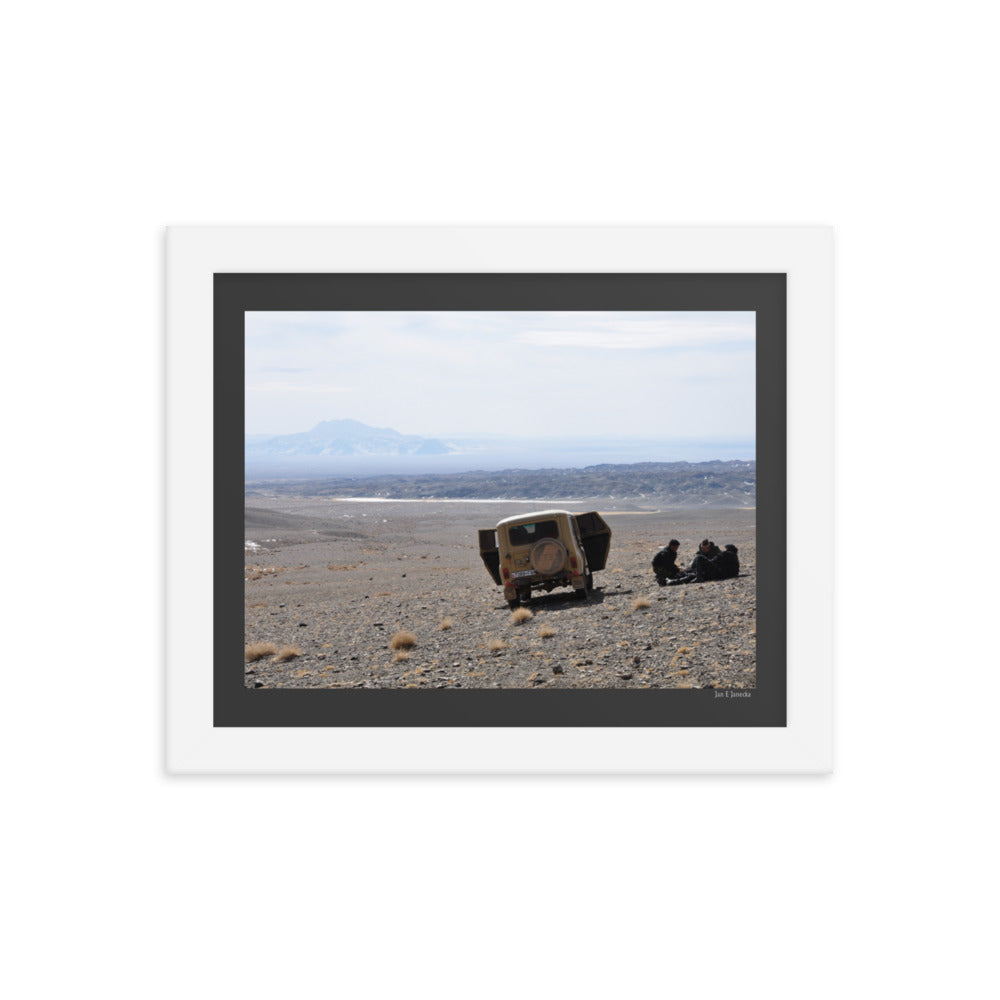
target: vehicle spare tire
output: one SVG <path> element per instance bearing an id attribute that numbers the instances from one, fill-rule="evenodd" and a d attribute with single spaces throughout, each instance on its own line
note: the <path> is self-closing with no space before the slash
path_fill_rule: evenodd
<path id="1" fill-rule="evenodd" d="M 551 538 L 546 538 L 538 541 L 531 550 L 530 561 L 533 568 L 538 572 L 544 574 L 554 574 L 560 572 L 565 567 L 567 559 L 566 549 L 559 540 Z"/>

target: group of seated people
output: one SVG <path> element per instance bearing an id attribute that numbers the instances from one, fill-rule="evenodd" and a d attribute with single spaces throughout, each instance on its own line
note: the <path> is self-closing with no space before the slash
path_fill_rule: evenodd
<path id="1" fill-rule="evenodd" d="M 659 586 L 693 583 L 733 578 L 739 575 L 738 551 L 735 545 L 727 544 L 722 551 L 713 541 L 705 539 L 701 542 L 692 562 L 685 571 L 676 565 L 677 553 L 680 546 L 679 540 L 673 539 L 667 545 L 659 550 L 652 560 L 652 566 Z"/>

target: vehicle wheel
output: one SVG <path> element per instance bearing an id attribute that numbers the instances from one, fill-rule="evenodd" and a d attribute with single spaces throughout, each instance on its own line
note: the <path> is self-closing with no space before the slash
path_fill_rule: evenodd
<path id="1" fill-rule="evenodd" d="M 507 602 L 511 610 L 517 609 L 520 603 L 519 599 L 516 598 L 508 600 Z"/>
<path id="2" fill-rule="evenodd" d="M 588 586 L 583 588 L 577 589 L 574 592 L 575 599 L 579 601 L 586 601 L 589 597 L 589 590 Z"/>
<path id="3" fill-rule="evenodd" d="M 593 573 L 586 573 L 586 589 L 588 593 L 593 591 Z"/>

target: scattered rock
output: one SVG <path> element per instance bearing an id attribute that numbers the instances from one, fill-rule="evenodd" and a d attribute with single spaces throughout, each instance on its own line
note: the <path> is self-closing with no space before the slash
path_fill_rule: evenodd
<path id="1" fill-rule="evenodd" d="M 276 545 L 268 559 L 283 567 L 281 576 L 246 582 L 246 645 L 267 641 L 277 647 L 310 645 L 298 662 L 313 662 L 313 670 L 300 677 L 287 665 L 265 657 L 246 672 L 246 685 L 299 688 L 367 686 L 384 690 L 421 686 L 415 668 L 424 670 L 430 687 L 525 689 L 540 686 L 584 688 L 634 687 L 632 679 L 654 688 L 683 686 L 753 687 L 756 675 L 756 559 L 754 511 L 667 511 L 647 517 L 617 517 L 608 569 L 598 576 L 591 600 L 579 603 L 559 590 L 532 595 L 531 608 L 554 631 L 541 637 L 539 629 L 523 628 L 510 635 L 504 631 L 510 612 L 500 590 L 489 582 L 476 553 L 475 530 L 509 514 L 509 506 L 469 508 L 430 504 L 404 509 L 378 508 L 361 532 L 337 539 L 333 550 L 326 530 L 315 543 L 299 537 Z M 671 535 L 682 538 L 682 558 L 704 536 L 738 545 L 745 570 L 737 580 L 668 590 L 640 616 L 629 614 L 632 592 L 650 596 L 649 553 Z M 246 509 L 294 508 L 336 526 L 342 506 L 331 500 L 285 494 L 255 497 L 251 488 Z M 387 654 L 384 634 L 389 628 L 432 630 L 427 642 L 405 663 Z M 314 573 L 331 562 L 369 563 L 371 578 Z M 395 557 L 404 550 L 427 559 L 413 575 L 400 573 Z M 490 653 L 488 641 L 502 633 L 510 642 L 505 652 Z M 287 605 L 272 602 L 276 584 L 289 588 Z M 371 621 L 372 605 L 395 621 Z M 444 614 L 456 621 L 453 630 L 437 629 Z M 354 504 L 346 510 L 359 519 L 365 509 Z M 369 593 L 361 592 L 361 579 L 374 583 Z M 301 608 L 301 617 L 284 614 L 290 607 Z M 305 641 L 299 629 L 309 627 L 313 638 Z M 448 668 L 454 677 L 440 676 Z"/>

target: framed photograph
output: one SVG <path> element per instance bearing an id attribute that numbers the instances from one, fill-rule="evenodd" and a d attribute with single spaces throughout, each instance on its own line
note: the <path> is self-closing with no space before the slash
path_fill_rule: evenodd
<path id="1" fill-rule="evenodd" d="M 832 230 L 820 227 L 181 227 L 168 229 L 167 404 L 167 768 L 174 773 L 601 773 L 822 772 L 832 770 Z M 797 551 L 826 571 L 806 587 L 788 587 Z"/>

